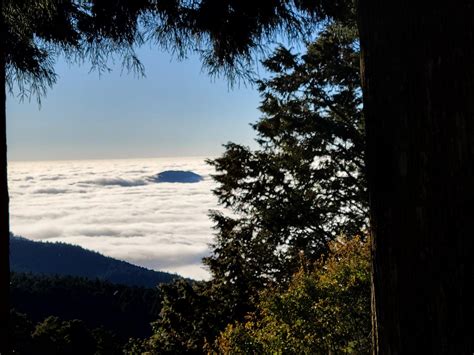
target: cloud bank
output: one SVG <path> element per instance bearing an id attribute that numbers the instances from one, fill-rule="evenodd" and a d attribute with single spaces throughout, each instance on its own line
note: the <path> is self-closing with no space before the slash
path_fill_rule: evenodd
<path id="1" fill-rule="evenodd" d="M 209 254 L 209 244 L 212 240 L 212 224 L 208 217 L 208 210 L 217 208 L 217 201 L 210 191 L 216 186 L 210 177 L 213 168 L 206 165 L 203 158 L 160 158 L 156 159 L 132 160 L 36 162 L 10 162 L 9 167 L 11 229 L 13 233 L 35 240 L 62 241 L 98 251 L 106 255 L 124 260 L 153 269 L 179 273 L 184 276 L 199 279 L 209 278 L 209 274 L 201 264 L 201 258 Z M 202 176 L 203 180 L 194 184 L 158 183 L 149 178 L 164 170 L 181 170 L 192 171 Z"/>

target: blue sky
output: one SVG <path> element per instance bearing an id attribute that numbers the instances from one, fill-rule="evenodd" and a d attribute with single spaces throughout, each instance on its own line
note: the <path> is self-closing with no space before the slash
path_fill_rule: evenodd
<path id="1" fill-rule="evenodd" d="M 50 90 L 39 108 L 35 100 L 22 102 L 11 96 L 7 100 L 7 125 L 9 160 L 47 160 L 129 158 L 171 156 L 215 156 L 222 152 L 221 144 L 231 141 L 253 146 L 254 133 L 248 124 L 256 121 L 260 115 L 258 108 L 260 98 L 255 88 L 242 86 L 230 89 L 225 79 L 213 79 L 203 72 L 198 58 L 194 57 L 181 61 L 173 59 L 169 54 L 148 48 L 142 48 L 138 52 L 146 71 L 146 78 L 136 78 L 131 74 L 121 73 L 120 65 L 113 67 L 113 71 L 100 77 L 96 72 L 89 73 L 90 66 L 71 66 L 60 60 L 55 67 L 59 76 L 58 83 Z"/>

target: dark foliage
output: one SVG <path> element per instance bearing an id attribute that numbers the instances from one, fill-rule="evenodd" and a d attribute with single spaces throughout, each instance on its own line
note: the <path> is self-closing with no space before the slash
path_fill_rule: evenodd
<path id="1" fill-rule="evenodd" d="M 14 273 L 11 277 L 10 293 L 12 305 L 18 312 L 26 314 L 34 322 L 39 322 L 49 316 L 56 316 L 63 320 L 81 319 L 90 329 L 102 327 L 113 332 L 124 342 L 130 337 L 144 338 L 151 335 L 151 322 L 157 319 L 160 311 L 162 298 L 158 289 L 150 289 L 124 286 L 101 281 L 90 281 L 85 279 L 73 277 L 58 277 L 36 276 L 29 274 L 18 274 Z"/>
<path id="2" fill-rule="evenodd" d="M 87 1 L 61 0 L 32 0 L 22 1 L 4 0 L 2 12 L 5 23 L 5 37 L 7 80 L 11 89 L 15 83 L 20 89 L 20 95 L 27 96 L 45 94 L 47 88 L 53 85 L 57 79 L 53 66 L 58 55 L 63 55 L 72 62 L 90 61 L 92 68 L 102 72 L 108 70 L 108 64 L 118 57 L 127 69 L 143 73 L 144 68 L 135 54 L 135 48 L 149 40 L 183 58 L 190 52 L 197 52 L 201 57 L 204 65 L 211 74 L 224 73 L 230 79 L 249 73 L 249 65 L 276 33 L 292 38 L 302 38 L 313 32 L 316 21 L 351 18 L 349 0 L 332 1 L 278 0 L 252 2 L 237 0 L 204 0 L 198 1 L 176 0 L 157 1 L 147 0 L 131 1 L 91 0 Z"/>
<path id="3" fill-rule="evenodd" d="M 38 353 L 45 354 L 69 354 L 74 355 L 93 354 L 96 346 L 94 337 L 91 332 L 82 321 L 76 319 L 68 321 L 62 321 L 56 317 L 49 317 L 37 325 L 32 335 L 34 348 Z"/>
<path id="4" fill-rule="evenodd" d="M 87 250 L 80 247 L 64 243 L 56 243 L 34 242 L 24 238 L 16 237 L 12 237 L 10 248 L 11 257 L 10 261 L 12 271 L 38 274 L 53 275 L 64 275 L 84 277 L 90 279 L 98 279 L 120 284 L 132 286 L 154 287 L 162 283 L 168 283 L 180 277 L 179 276 L 163 272 L 154 271 L 122 261 L 101 255 L 99 253 Z"/>
<path id="5" fill-rule="evenodd" d="M 225 317 L 223 310 L 226 304 L 221 303 L 221 299 L 216 299 L 209 287 L 209 283 L 203 282 L 190 283 L 183 280 L 169 285 L 163 285 L 161 289 L 163 296 L 162 307 L 158 321 L 153 324 L 154 334 L 146 344 L 147 348 L 158 353 L 176 354 L 181 353 L 202 353 L 207 341 L 213 339 L 227 323 L 230 319 Z"/>
<path id="6" fill-rule="evenodd" d="M 43 354 L 60 355 L 67 355 L 74 354 L 81 355 L 98 354 L 105 355 L 122 354 L 122 342 L 113 333 L 102 328 L 91 329 L 85 325 L 83 321 L 77 319 L 69 320 L 62 320 L 58 317 L 50 316 L 35 325 L 25 314 L 12 310 L 10 314 L 10 330 L 11 348 L 13 353 L 23 355 Z"/>
<path id="7" fill-rule="evenodd" d="M 175 354 L 193 353 L 203 353 L 212 350 L 214 340 L 228 323 L 244 319 L 240 316 L 250 309 L 235 308 L 235 299 L 230 290 L 218 286 L 212 282 L 188 282 L 184 280 L 179 280 L 171 284 L 163 284 L 160 289 L 163 297 L 162 307 L 159 317 L 153 324 L 153 336 L 144 341 L 140 340 L 131 341 L 127 346 L 130 352 L 139 354 L 143 352 Z"/>
<path id="8" fill-rule="evenodd" d="M 12 309 L 10 313 L 9 333 L 8 335 L 12 345 L 12 349 L 15 353 L 22 354 L 29 354 L 33 353 L 33 346 L 31 337 L 35 327 L 34 323 L 28 318 L 25 314 L 19 313 Z"/>
<path id="9" fill-rule="evenodd" d="M 144 71 L 134 53 L 134 46 L 143 42 L 138 29 L 139 18 L 150 5 L 149 1 L 110 1 L 32 0 L 22 1 L 4 0 L 2 4 L 2 14 L 5 25 L 5 53 L 7 72 L 7 83 L 12 91 L 14 84 L 18 86 L 20 95 L 30 97 L 35 94 L 38 98 L 45 93 L 47 88 L 52 86 L 56 80 L 54 62 L 59 54 L 74 62 L 89 60 L 94 68 L 100 71 L 107 70 L 107 64 L 112 59 L 114 54 L 122 58 L 124 67 Z"/>

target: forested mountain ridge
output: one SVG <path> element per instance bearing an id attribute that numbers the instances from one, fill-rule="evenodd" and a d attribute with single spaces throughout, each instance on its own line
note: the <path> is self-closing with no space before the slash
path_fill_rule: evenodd
<path id="1" fill-rule="evenodd" d="M 15 272 L 23 272 L 48 275 L 65 275 L 104 280 L 114 283 L 132 286 L 154 287 L 162 283 L 168 283 L 181 277 L 175 274 L 150 270 L 127 262 L 108 257 L 96 252 L 85 249 L 81 247 L 64 243 L 36 242 L 12 235 L 10 239 L 10 251 L 11 269 Z"/>

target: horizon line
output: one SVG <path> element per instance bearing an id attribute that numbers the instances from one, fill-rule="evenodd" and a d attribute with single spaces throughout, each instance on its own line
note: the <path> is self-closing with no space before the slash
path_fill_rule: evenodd
<path id="1" fill-rule="evenodd" d="M 198 155 L 170 155 L 158 156 L 124 157 L 118 157 L 108 158 L 104 157 L 90 158 L 71 158 L 49 159 L 30 159 L 32 160 L 24 159 L 7 159 L 8 163 L 25 163 L 32 162 L 30 163 L 39 162 L 57 162 L 80 161 L 99 161 L 122 160 L 129 160 L 152 159 L 161 159 L 184 158 L 204 158 L 202 159 L 214 158 L 220 156 L 219 154 L 205 155 L 200 154 Z"/>

